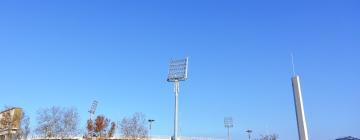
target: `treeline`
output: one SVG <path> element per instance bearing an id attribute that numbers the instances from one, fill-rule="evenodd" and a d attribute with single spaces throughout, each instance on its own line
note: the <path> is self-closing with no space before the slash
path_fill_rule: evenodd
<path id="1" fill-rule="evenodd" d="M 36 123 L 35 128 L 31 131 L 30 126 L 30 117 L 23 111 L 21 118 L 20 125 L 20 129 L 18 129 L 16 133 L 11 136 L 17 139 L 27 139 L 30 135 L 31 132 L 32 132 L 41 137 L 46 138 L 67 138 L 80 135 L 86 138 L 90 139 L 95 137 L 98 139 L 102 139 L 114 137 L 118 130 L 121 135 L 130 139 L 147 138 L 148 132 L 146 125 L 147 122 L 144 113 L 134 113 L 133 116 L 123 118 L 121 121 L 113 121 L 109 118 L 104 115 L 97 115 L 93 121 L 91 118 L 86 121 L 85 127 L 81 127 L 79 114 L 77 108 L 67 108 L 54 106 L 52 107 L 39 109 L 36 114 Z M 0 121 L 1 124 L 10 124 L 11 120 L 7 120 L 6 113 Z M 4 110 L 11 108 L 6 106 Z M 9 126 L 4 128 L 10 128 Z"/>
<path id="2" fill-rule="evenodd" d="M 39 109 L 36 113 L 36 123 L 35 128 L 31 131 L 30 126 L 30 117 L 23 110 L 20 120 L 20 127 L 14 135 L 7 137 L 13 137 L 18 140 L 23 139 L 27 139 L 30 135 L 31 132 L 43 138 L 62 138 L 60 139 L 69 138 L 75 136 L 83 136 L 84 139 L 92 140 L 92 138 L 96 138 L 97 140 L 101 140 L 114 137 L 117 132 L 120 132 L 121 135 L 129 139 L 145 139 L 148 135 L 147 122 L 144 113 L 134 113 L 132 116 L 123 118 L 121 121 L 113 121 L 109 118 L 104 115 L 98 115 L 92 119 L 91 117 L 87 120 L 85 125 L 79 124 L 80 120 L 79 114 L 77 108 L 67 108 L 54 106 L 52 107 Z M 11 128 L 7 126 L 11 126 L 10 114 L 3 114 L 0 120 L 0 122 L 4 128 Z M 268 135 L 262 135 L 258 138 L 252 140 L 278 140 L 279 136 L 276 134 L 272 134 Z M 13 107 L 5 106 L 4 111 Z"/>

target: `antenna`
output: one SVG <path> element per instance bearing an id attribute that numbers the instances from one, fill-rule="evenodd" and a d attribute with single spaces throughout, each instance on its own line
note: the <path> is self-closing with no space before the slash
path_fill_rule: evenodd
<path id="1" fill-rule="evenodd" d="M 293 53 L 291 53 L 291 57 L 292 65 L 293 76 L 297 75 L 296 74 L 295 71 L 294 58 Z"/>

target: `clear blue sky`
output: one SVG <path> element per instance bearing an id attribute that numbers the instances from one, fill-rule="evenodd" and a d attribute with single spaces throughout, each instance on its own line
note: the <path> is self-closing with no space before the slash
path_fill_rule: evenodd
<path id="1" fill-rule="evenodd" d="M 112 1 L 44 0 L 27 1 L 7 0 L 0 2 L 0 105 L 10 105 L 22 107 L 30 115 L 33 128 L 36 124 L 36 111 L 40 108 L 55 106 L 76 107 L 81 115 L 81 126 L 83 127 L 88 116 L 87 111 L 93 99 L 99 100 L 97 114 L 103 114 L 114 120 L 119 120 L 136 112 L 141 112 L 156 120 L 153 129 L 153 135 L 172 135 L 174 94 L 172 84 L 166 82 L 168 63 L 171 58 L 189 57 L 189 79 L 181 84 L 179 97 L 180 121 L 180 134 L 190 136 L 204 136 L 225 137 L 226 133 L 223 123 L 224 116 L 232 116 L 235 122 L 232 135 L 237 139 L 246 139 L 245 129 L 252 129 L 255 135 L 277 132 L 282 140 L 297 140 L 296 122 L 290 78 L 292 73 L 290 53 L 294 51 L 295 61 L 295 70 L 301 77 L 304 104 L 310 139 L 317 140 L 329 140 L 348 135 L 360 137 L 360 81 L 360 47 L 360 0 L 312 1 L 200 1 L 164 1 L 116 0 Z"/>

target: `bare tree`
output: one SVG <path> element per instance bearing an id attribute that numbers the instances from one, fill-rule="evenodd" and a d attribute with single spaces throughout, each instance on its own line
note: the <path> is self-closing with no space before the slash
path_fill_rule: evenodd
<path id="1" fill-rule="evenodd" d="M 93 136 L 100 138 L 98 139 L 103 139 L 107 137 L 113 137 L 113 136 L 115 132 L 116 126 L 115 122 L 113 122 L 112 121 L 111 126 L 109 130 L 110 119 L 106 118 L 104 115 L 100 115 L 96 117 L 95 121 L 92 121 L 90 118 L 87 122 L 87 124 L 86 128 L 88 132 L 87 135 L 89 137 L 95 137 Z"/>
<path id="2" fill-rule="evenodd" d="M 108 137 L 110 138 L 114 136 L 116 129 L 116 124 L 117 123 L 113 122 L 111 124 L 110 130 L 108 132 Z"/>
<path id="3" fill-rule="evenodd" d="M 31 130 L 30 127 L 30 119 L 28 115 L 27 117 L 27 114 L 23 111 L 21 116 L 20 125 L 20 129 L 18 129 L 15 135 L 17 139 L 27 139 L 27 138 L 29 135 Z"/>
<path id="4" fill-rule="evenodd" d="M 68 109 L 64 109 L 63 114 L 63 116 L 61 122 L 62 133 L 62 137 L 67 137 L 78 134 L 78 128 L 79 116 L 77 110 L 74 108 L 70 108 Z"/>
<path id="5" fill-rule="evenodd" d="M 52 108 L 47 108 L 38 110 L 37 115 L 37 122 L 38 124 L 36 130 L 37 133 L 44 136 L 45 137 L 54 137 L 58 136 L 61 130 L 61 118 L 62 112 L 60 107 L 50 107 Z"/>
<path id="6" fill-rule="evenodd" d="M 50 108 L 40 109 L 37 113 L 37 122 L 38 124 L 36 130 L 37 133 L 44 136 L 45 137 L 67 137 L 71 135 L 76 134 L 78 131 L 78 123 L 79 117 L 76 109 L 74 108 L 68 108 L 70 109 L 57 107 L 52 107 Z"/>
<path id="7" fill-rule="evenodd" d="M 128 118 L 126 117 L 121 121 L 120 125 L 121 129 L 121 133 L 126 137 L 132 139 L 146 138 L 148 133 L 146 126 L 147 120 L 146 122 L 145 115 L 142 113 L 134 113 L 132 117 Z"/>
<path id="8" fill-rule="evenodd" d="M 95 125 L 94 131 L 96 134 L 96 136 L 102 137 L 106 137 L 103 135 L 106 134 L 106 128 L 108 127 L 110 120 L 105 117 L 106 116 L 100 115 L 95 119 L 95 123 L 94 127 Z"/>
<path id="9" fill-rule="evenodd" d="M 86 127 L 88 132 L 88 136 L 92 137 L 93 135 L 94 137 L 94 123 L 90 118 L 87 122 L 87 126 Z"/>

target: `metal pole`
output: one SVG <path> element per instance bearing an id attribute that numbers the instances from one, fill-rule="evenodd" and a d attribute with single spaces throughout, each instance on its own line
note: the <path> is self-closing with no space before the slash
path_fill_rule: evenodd
<path id="1" fill-rule="evenodd" d="M 177 139 L 178 137 L 178 98 L 179 86 L 179 82 L 177 79 L 175 82 L 175 89 L 174 87 L 175 93 L 175 106 L 174 121 L 174 140 L 179 140 Z"/>
<path id="2" fill-rule="evenodd" d="M 231 140 L 230 135 L 230 127 L 226 127 L 228 128 L 228 140 Z"/>
<path id="3" fill-rule="evenodd" d="M 151 134 L 152 126 L 152 122 L 156 121 L 152 119 L 150 119 L 148 120 L 149 124 L 149 139 L 151 139 L 152 135 Z"/>
<path id="4" fill-rule="evenodd" d="M 149 132 L 149 137 L 151 140 L 151 123 L 150 121 Z"/>
<path id="5" fill-rule="evenodd" d="M 249 140 L 251 140 L 251 136 L 252 130 L 248 129 L 247 131 L 244 131 L 248 133 L 248 136 Z"/>

